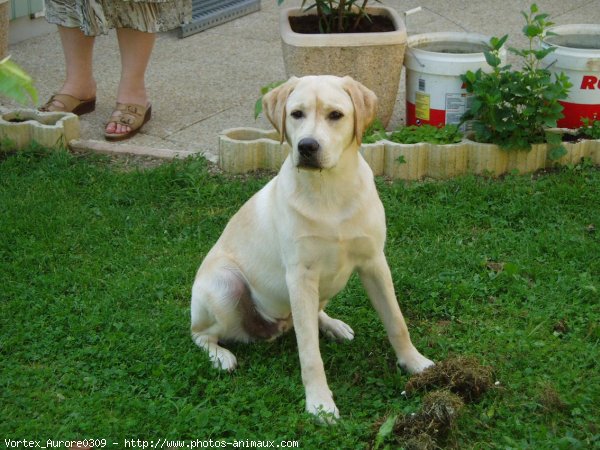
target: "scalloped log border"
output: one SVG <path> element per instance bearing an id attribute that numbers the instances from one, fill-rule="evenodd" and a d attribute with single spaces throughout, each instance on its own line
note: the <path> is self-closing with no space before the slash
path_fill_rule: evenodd
<path id="1" fill-rule="evenodd" d="M 0 141 L 9 140 L 11 146 L 21 149 L 27 146 L 30 142 L 34 141 L 42 146 L 51 148 L 62 147 L 66 148 L 69 142 L 80 137 L 80 125 L 78 116 L 72 113 L 56 112 L 42 112 L 30 109 L 17 109 L 4 112 L 0 114 Z"/>
<path id="2" fill-rule="evenodd" d="M 418 180 L 426 178 L 439 179 L 446 179 L 469 173 L 494 176 L 499 176 L 516 170 L 520 173 L 529 173 L 546 168 L 579 163 L 583 157 L 590 158 L 595 165 L 600 165 L 600 140 L 584 140 L 573 143 L 564 143 L 567 154 L 558 160 L 549 160 L 547 144 L 535 144 L 530 151 L 505 151 L 493 144 L 483 144 L 466 139 L 457 144 L 441 145 L 424 143 L 412 144 L 399 144 L 384 139 L 373 144 L 363 144 L 359 150 L 376 176 L 383 175 L 394 179 L 411 180 Z M 219 137 L 219 166 L 226 172 L 239 174 L 259 170 L 278 170 L 291 149 L 287 143 L 280 144 L 278 133 L 274 130 L 266 130 L 242 127 L 224 130 Z"/>

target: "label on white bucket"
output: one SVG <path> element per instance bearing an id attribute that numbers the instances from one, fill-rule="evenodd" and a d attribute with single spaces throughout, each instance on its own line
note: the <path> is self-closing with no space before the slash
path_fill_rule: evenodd
<path id="1" fill-rule="evenodd" d="M 446 113 L 446 124 L 458 124 L 467 110 L 469 106 L 469 100 L 472 96 L 464 91 L 460 93 L 446 93 L 446 103 L 445 107 Z"/>
<path id="2" fill-rule="evenodd" d="M 417 74 L 413 71 L 408 71 L 406 80 L 407 90 L 407 125 L 418 125 L 429 124 L 439 126 L 447 124 L 458 124 L 469 105 L 468 100 L 470 96 L 463 88 L 463 84 L 459 77 L 422 74 Z"/>
<path id="3" fill-rule="evenodd" d="M 407 125 L 431 124 L 438 126 L 460 123 L 463 115 L 468 109 L 471 95 L 463 87 L 461 76 L 468 71 L 491 70 L 486 61 L 484 51 L 489 49 L 489 37 L 473 33 L 442 32 L 410 36 L 404 62 L 406 69 L 406 91 Z M 506 52 L 503 48 L 500 54 L 503 62 L 506 57 Z M 428 109 L 423 99 L 426 94 L 428 99 Z"/>
<path id="4" fill-rule="evenodd" d="M 417 92 L 415 96 L 415 116 L 419 121 L 423 121 L 428 122 L 430 119 L 430 95 L 422 92 Z"/>

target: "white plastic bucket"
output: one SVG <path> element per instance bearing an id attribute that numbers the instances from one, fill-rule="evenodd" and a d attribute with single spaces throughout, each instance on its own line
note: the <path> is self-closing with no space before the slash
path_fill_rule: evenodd
<path id="1" fill-rule="evenodd" d="M 575 24 L 550 27 L 548 31 L 556 34 L 547 36 L 543 40 L 543 46 L 552 46 L 557 49 L 549 54 L 542 62 L 552 72 L 558 73 L 563 72 L 567 75 L 573 85 L 566 100 L 562 101 L 564 118 L 558 121 L 558 126 L 566 128 L 577 128 L 582 126 L 581 118 L 588 118 L 594 120 L 600 120 L 600 25 L 594 24 Z"/>
<path id="2" fill-rule="evenodd" d="M 492 70 L 487 63 L 483 52 L 490 49 L 489 42 L 490 38 L 481 34 L 457 32 L 440 32 L 415 35 L 409 38 L 404 64 L 406 68 L 406 116 L 408 125 L 418 125 L 429 124 L 440 126 L 447 124 L 458 124 L 468 108 L 470 95 L 465 90 L 460 76 L 470 70 L 475 71 L 479 69 L 488 72 Z M 500 55 L 503 65 L 506 60 L 506 51 L 503 47 Z"/>

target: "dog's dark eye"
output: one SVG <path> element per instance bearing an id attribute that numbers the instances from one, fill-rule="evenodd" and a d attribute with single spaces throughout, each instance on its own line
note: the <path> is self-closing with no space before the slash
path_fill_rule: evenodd
<path id="1" fill-rule="evenodd" d="M 299 110 L 296 110 L 292 112 L 291 115 L 294 119 L 300 119 L 304 117 L 304 113 L 303 112 Z"/>
<path id="2" fill-rule="evenodd" d="M 333 111 L 329 114 L 328 118 L 331 120 L 335 121 L 339 120 L 343 117 L 344 117 L 343 113 L 342 113 L 338 111 Z"/>

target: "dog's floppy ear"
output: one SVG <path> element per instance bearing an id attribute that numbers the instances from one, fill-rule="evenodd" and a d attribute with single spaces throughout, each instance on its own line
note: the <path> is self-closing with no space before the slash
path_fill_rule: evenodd
<path id="1" fill-rule="evenodd" d="M 359 146 L 362 142 L 363 134 L 367 127 L 372 123 L 376 116 L 377 108 L 377 96 L 369 89 L 349 76 L 343 77 L 343 87 L 350 96 L 353 103 L 355 112 L 354 121 L 354 131 L 356 140 Z"/>
<path id="2" fill-rule="evenodd" d="M 282 144 L 285 138 L 286 103 L 289 96 L 299 81 L 299 78 L 295 77 L 291 77 L 288 81 L 265 94 L 262 99 L 263 110 L 266 116 L 275 128 L 280 134 L 280 141 Z"/>

